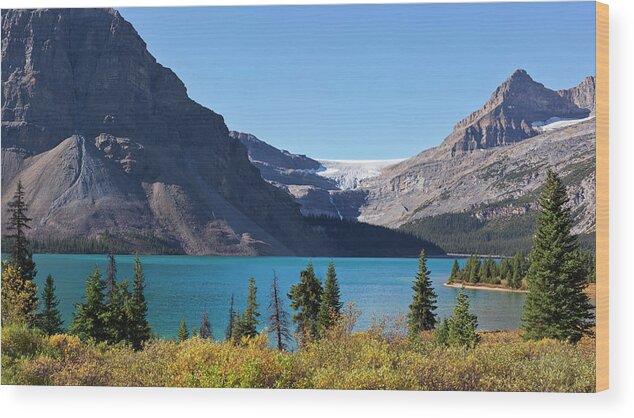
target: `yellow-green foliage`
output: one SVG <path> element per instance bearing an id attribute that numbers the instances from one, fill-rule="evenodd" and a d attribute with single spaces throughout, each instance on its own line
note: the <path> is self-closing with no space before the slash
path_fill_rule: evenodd
<path id="1" fill-rule="evenodd" d="M 37 300 L 34 295 L 37 293 L 37 289 L 32 280 L 25 280 L 19 269 L 9 262 L 2 261 L 1 268 L 1 298 L 2 302 L 1 309 L 2 324 L 15 324 L 20 323 L 33 324 L 37 305 Z"/>
<path id="2" fill-rule="evenodd" d="M 401 338 L 374 331 L 351 334 L 345 324 L 335 328 L 319 341 L 310 342 L 298 352 L 282 353 L 269 347 L 266 336 L 259 336 L 238 345 L 194 338 L 181 342 L 161 340 L 150 341 L 143 350 L 135 351 L 131 347 L 96 345 L 82 342 L 76 337 L 65 335 L 47 337 L 38 332 L 15 326 L 2 329 L 2 382 L 20 384 L 144 386 L 291 388 L 389 389 L 430 390 L 543 391 L 587 392 L 595 389 L 594 339 L 585 338 L 575 345 L 552 340 L 522 341 L 517 332 L 482 333 L 481 343 L 474 349 L 437 346 L 428 333 L 417 339 Z"/>

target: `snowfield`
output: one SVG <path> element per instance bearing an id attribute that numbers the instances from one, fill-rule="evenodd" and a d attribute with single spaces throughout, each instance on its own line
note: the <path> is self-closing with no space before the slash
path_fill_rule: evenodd
<path id="1" fill-rule="evenodd" d="M 381 170 L 387 167 L 399 163 L 405 159 L 393 159 L 391 160 L 317 160 L 322 164 L 323 168 L 315 173 L 321 176 L 334 180 L 342 190 L 354 189 L 358 187 L 361 180 L 377 176 L 380 174 Z"/>
<path id="2" fill-rule="evenodd" d="M 593 119 L 596 116 L 590 116 L 590 117 L 579 119 L 567 119 L 554 117 L 549 119 L 545 121 L 536 121 L 531 124 L 532 128 L 536 129 L 541 132 L 547 132 L 566 127 L 585 121 Z"/>

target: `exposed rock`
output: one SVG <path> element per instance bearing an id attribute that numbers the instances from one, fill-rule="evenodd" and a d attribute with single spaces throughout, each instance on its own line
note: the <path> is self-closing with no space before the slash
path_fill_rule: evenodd
<path id="1" fill-rule="evenodd" d="M 577 119 L 587 117 L 590 112 L 586 109 L 581 108 L 567 98 L 533 80 L 525 70 L 517 70 L 496 89 L 484 106 L 456 124 L 451 134 L 443 141 L 441 148 L 446 149 L 452 156 L 465 152 L 507 145 L 529 138 L 538 134 L 532 127 L 532 123 L 536 121 L 543 121 L 553 117 Z"/>
<path id="2" fill-rule="evenodd" d="M 595 100 L 595 78 L 592 76 L 587 76 L 578 86 L 565 90 L 560 90 L 556 93 L 583 109 L 589 110 L 591 115 L 595 115 L 596 111 Z"/>
<path id="3" fill-rule="evenodd" d="M 247 149 L 250 160 L 255 163 L 262 163 L 282 169 L 305 170 L 317 170 L 321 168 L 321 163 L 304 155 L 290 153 L 288 150 L 280 150 L 259 139 L 252 134 L 234 131 L 229 132 L 230 137 L 239 140 Z"/>
<path id="4" fill-rule="evenodd" d="M 415 219 L 446 213 L 468 211 L 474 208 L 509 200 L 517 200 L 532 193 L 540 187 L 546 169 L 551 167 L 564 176 L 574 171 L 578 177 L 572 183 L 579 186 L 592 173 L 595 162 L 595 120 L 589 120 L 562 129 L 546 132 L 535 137 L 509 147 L 501 147 L 450 157 L 438 149 L 432 149 L 419 155 L 413 159 L 386 171 L 382 176 L 370 180 L 362 185 L 368 192 L 367 198 L 360 210 L 359 220 L 394 227 Z M 576 201 L 578 205 L 588 205 L 587 216 L 594 217 L 594 184 L 590 182 L 585 185 L 584 198 Z M 501 216 L 499 212 L 488 215 L 486 210 L 480 216 Z M 532 206 L 520 205 L 528 209 Z"/>

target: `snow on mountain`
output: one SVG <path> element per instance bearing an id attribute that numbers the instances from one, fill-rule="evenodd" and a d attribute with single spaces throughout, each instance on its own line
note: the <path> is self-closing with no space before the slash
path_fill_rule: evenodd
<path id="1" fill-rule="evenodd" d="M 391 166 L 403 161 L 403 159 L 393 159 L 389 160 L 318 160 L 324 167 L 315 174 L 335 181 L 341 190 L 348 190 L 357 188 L 361 180 L 373 177 L 378 176 L 384 168 Z"/>
<path id="2" fill-rule="evenodd" d="M 578 123 L 586 121 L 594 118 L 596 116 L 588 116 L 590 117 L 579 119 L 575 119 L 552 117 L 545 121 L 536 121 L 531 124 L 532 128 L 533 128 L 541 132 L 546 132 L 574 125 Z"/>

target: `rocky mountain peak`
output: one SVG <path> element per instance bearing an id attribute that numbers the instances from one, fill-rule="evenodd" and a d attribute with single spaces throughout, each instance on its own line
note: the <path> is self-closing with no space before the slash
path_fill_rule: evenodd
<path id="1" fill-rule="evenodd" d="M 492 94 L 487 102 L 479 109 L 456 124 L 453 131 L 444 141 L 441 147 L 448 149 L 451 155 L 475 150 L 507 145 L 535 136 L 539 133 L 532 127 L 535 122 L 545 121 L 552 118 L 579 119 L 587 117 L 590 113 L 589 109 L 579 106 L 590 94 L 575 91 L 563 94 L 547 88 L 542 84 L 534 81 L 524 69 L 518 69 L 513 72 Z M 577 103 L 572 97 L 578 97 Z"/>

